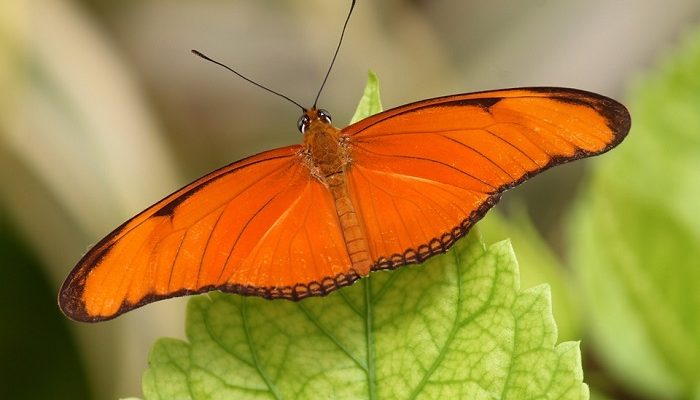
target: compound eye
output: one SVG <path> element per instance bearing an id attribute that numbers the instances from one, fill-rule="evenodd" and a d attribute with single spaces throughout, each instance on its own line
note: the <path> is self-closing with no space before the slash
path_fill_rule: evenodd
<path id="1" fill-rule="evenodd" d="M 308 115 L 304 114 L 299 117 L 299 118 L 297 122 L 297 126 L 298 130 L 303 134 L 308 127 L 310 122 Z"/>
<path id="2" fill-rule="evenodd" d="M 323 122 L 331 124 L 330 123 L 333 121 L 329 112 L 323 109 L 319 109 L 318 112 L 318 116 Z"/>

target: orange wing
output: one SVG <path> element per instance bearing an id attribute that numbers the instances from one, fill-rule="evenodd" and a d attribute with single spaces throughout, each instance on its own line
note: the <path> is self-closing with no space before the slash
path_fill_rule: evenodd
<path id="1" fill-rule="evenodd" d="M 301 146 L 292 146 L 266 152 L 240 161 L 213 172 L 172 194 L 125 223 L 92 248 L 78 263 L 61 288 L 59 302 L 64 313 L 73 319 L 92 322 L 113 318 L 122 313 L 160 299 L 204 292 L 216 289 L 235 293 L 294 299 L 326 293 L 340 286 L 348 285 L 359 277 L 352 271 L 339 227 L 332 197 L 324 185 L 311 176 L 308 168 L 302 164 L 299 153 Z"/>
<path id="2" fill-rule="evenodd" d="M 572 89 L 550 88 L 524 88 L 484 92 L 444 97 L 414 103 L 383 112 L 348 127 L 342 131 L 349 143 L 352 162 L 348 174 L 351 197 L 363 219 L 371 255 L 374 259 L 373 270 L 396 268 L 405 264 L 419 262 L 434 254 L 445 251 L 495 204 L 503 191 L 552 166 L 607 151 L 622 141 L 630 128 L 630 116 L 624 106 L 613 100 L 596 94 Z"/>

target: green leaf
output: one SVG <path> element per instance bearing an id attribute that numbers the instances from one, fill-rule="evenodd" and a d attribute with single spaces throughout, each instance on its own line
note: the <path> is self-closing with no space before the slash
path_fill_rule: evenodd
<path id="1" fill-rule="evenodd" d="M 154 346 L 149 359 L 150 368 L 144 373 L 143 380 L 144 393 L 151 394 L 148 398 L 165 400 L 170 399 L 194 399 L 189 390 L 188 375 L 189 377 L 190 363 L 189 354 L 190 346 L 186 343 L 176 339 L 166 338 L 158 340 Z"/>
<path id="2" fill-rule="evenodd" d="M 556 346 L 556 328 L 551 314 L 549 289 L 543 285 L 521 292 L 515 258 L 509 243 L 505 240 L 486 249 L 473 235 L 457 243 L 453 250 L 420 266 L 406 267 L 396 271 L 374 273 L 372 277 L 324 298 L 312 298 L 300 302 L 274 301 L 216 293 L 191 299 L 188 307 L 187 342 L 170 339 L 159 340 L 152 352 L 144 379 L 144 392 L 147 399 L 273 398 L 468 398 L 473 399 L 512 398 L 587 398 L 587 386 L 583 384 L 578 342 L 567 342 Z"/>
<path id="3" fill-rule="evenodd" d="M 378 79 L 375 73 L 371 69 L 368 73 L 368 80 L 362 96 L 359 102 L 355 112 L 351 119 L 350 124 L 354 123 L 382 111 L 382 106 L 380 97 Z"/>
<path id="4" fill-rule="evenodd" d="M 447 253 L 418 266 L 404 267 L 392 272 L 377 272 L 350 287 L 339 290 L 324 298 L 310 298 L 297 303 L 282 300 L 274 301 L 218 293 L 192 298 L 188 305 L 187 342 L 163 338 L 154 345 L 143 380 L 145 399 L 208 399 L 427 398 L 514 399 L 531 398 L 588 399 L 588 388 L 583 382 L 578 342 L 567 342 L 556 345 L 557 331 L 552 315 L 549 289 L 546 284 L 520 291 L 517 262 L 509 242 L 503 241 L 486 248 L 474 233 L 460 241 Z M 371 74 L 361 106 L 366 110 L 355 114 L 360 118 L 380 109 L 376 76 Z"/>
<path id="5" fill-rule="evenodd" d="M 488 213 L 478 226 L 485 242 L 494 242 L 506 239 L 511 240 L 515 251 L 518 256 L 518 262 L 521 272 L 521 281 L 523 286 L 529 287 L 545 283 L 549 285 L 552 292 L 553 312 L 558 328 L 558 335 L 560 340 L 574 340 L 581 336 L 580 307 L 576 297 L 576 292 L 570 272 L 564 267 L 534 226 L 524 207 L 516 208 L 509 218 L 505 218 L 495 210 Z"/>
<path id="6" fill-rule="evenodd" d="M 689 398 L 700 393 L 700 292 L 697 287 L 700 277 L 700 214 L 697 207 L 700 194 L 700 72 L 700 30 L 688 37 L 687 43 L 669 63 L 643 81 L 631 97 L 632 131 L 615 155 L 601 160 L 575 211 L 570 237 L 573 265 L 582 287 L 583 298 L 597 356 L 610 371 L 631 390 L 653 398 Z"/>

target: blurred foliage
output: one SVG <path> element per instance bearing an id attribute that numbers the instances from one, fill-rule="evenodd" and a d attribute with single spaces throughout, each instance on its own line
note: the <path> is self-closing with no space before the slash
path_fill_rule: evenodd
<path id="1" fill-rule="evenodd" d="M 88 399 L 88 385 L 85 373 L 72 336 L 67 328 L 67 321 L 56 312 L 56 299 L 42 267 L 31 249 L 22 241 L 4 209 L 0 208 L 0 271 L 3 283 L 0 293 L 0 319 L 2 326 L 0 333 L 0 377 L 14 377 L 0 385 L 0 399 L 16 400 L 31 399 Z"/>
<path id="2" fill-rule="evenodd" d="M 700 29 L 686 37 L 684 45 L 658 70 L 640 81 L 629 102 L 633 122 L 630 136 L 612 155 L 601 160 L 578 202 L 570 227 L 571 260 L 579 280 L 586 307 L 585 322 L 592 336 L 591 346 L 600 362 L 632 392 L 651 398 L 698 398 L 700 394 L 700 215 L 697 208 L 700 203 Z"/>

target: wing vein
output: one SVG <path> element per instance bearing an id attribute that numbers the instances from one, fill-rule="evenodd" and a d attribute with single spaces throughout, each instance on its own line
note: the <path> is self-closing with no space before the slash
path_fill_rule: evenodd
<path id="1" fill-rule="evenodd" d="M 484 131 L 488 133 L 499 140 L 505 143 L 509 146 L 522 154 L 534 164 L 540 168 L 544 168 L 540 164 L 521 149 L 516 146 L 509 141 L 492 131 L 491 128 L 484 128 Z M 528 138 L 525 138 L 534 146 L 538 148 L 540 147 L 536 145 Z"/>
<path id="2" fill-rule="evenodd" d="M 355 148 L 360 148 L 364 151 L 381 157 L 411 159 L 429 162 L 430 163 L 435 163 L 446 167 L 461 173 L 485 185 L 490 187 L 493 191 L 497 191 L 497 187 L 461 169 L 440 161 L 428 158 L 422 157 L 412 156 L 400 154 L 384 154 L 372 151 L 360 146 L 356 146 Z"/>
<path id="3" fill-rule="evenodd" d="M 438 136 L 449 140 L 453 142 L 463 146 L 473 151 L 489 162 L 495 166 L 512 179 L 515 180 L 516 178 L 511 175 L 509 171 L 505 170 L 504 168 L 487 156 L 480 151 L 467 144 L 453 138 L 447 136 L 437 135 Z"/>
<path id="4" fill-rule="evenodd" d="M 199 267 L 197 273 L 196 283 L 195 288 L 199 288 L 200 286 L 199 282 L 204 260 L 206 258 L 207 252 L 209 249 L 210 242 L 214 232 L 216 230 L 221 219 L 226 210 L 231 203 L 229 203 L 221 208 L 221 211 L 209 233 L 207 240 L 205 244 L 204 249 L 200 258 Z"/>
<path id="5" fill-rule="evenodd" d="M 171 291 L 171 286 L 172 276 L 175 268 L 176 262 L 179 256 L 182 245 L 187 235 L 188 231 L 186 230 L 185 230 L 178 246 L 174 257 L 172 263 L 171 261 L 171 266 L 169 274 L 168 283 L 166 287 L 166 291 Z"/>

